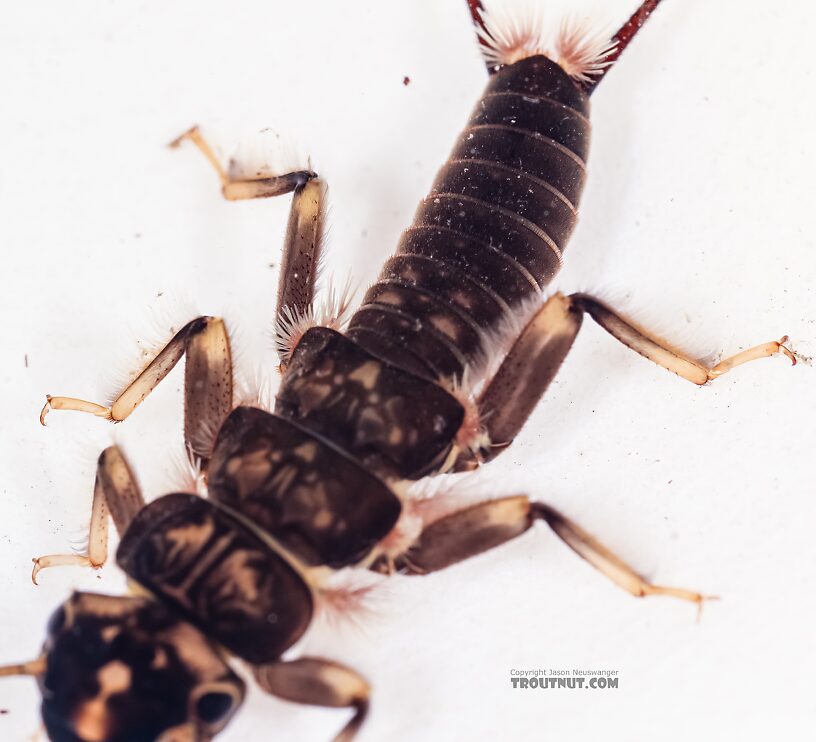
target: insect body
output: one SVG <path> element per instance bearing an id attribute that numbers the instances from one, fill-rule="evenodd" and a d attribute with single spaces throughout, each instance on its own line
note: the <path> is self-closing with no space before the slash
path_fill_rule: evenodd
<path id="1" fill-rule="evenodd" d="M 553 54 L 506 32 L 481 14 L 479 2 L 470 3 L 492 75 L 482 98 L 397 249 L 342 333 L 343 302 L 318 319 L 313 308 L 323 223 L 324 185 L 310 170 L 239 182 L 223 172 L 196 128 L 181 137 L 194 143 L 216 164 L 228 199 L 267 197 L 294 191 L 277 310 L 283 377 L 273 412 L 234 404 L 230 344 L 223 320 L 203 316 L 190 321 L 109 407 L 67 397 L 48 397 L 41 419 L 52 409 L 74 409 L 122 422 L 185 354 L 185 440 L 206 475 L 208 497 L 176 492 L 145 505 L 129 467 L 117 447 L 107 448 L 98 461 L 88 554 L 37 558 L 34 572 L 60 564 L 100 565 L 105 560 L 108 512 L 122 535 L 116 561 L 153 599 L 75 593 L 53 616 L 41 659 L 1 671 L 36 675 L 43 693 L 43 717 L 51 739 L 91 742 L 209 739 L 224 727 L 243 701 L 244 683 L 226 664 L 221 648 L 248 664 L 261 688 L 291 701 L 355 709 L 339 739 L 351 739 L 365 717 L 370 689 L 352 669 L 322 658 L 281 659 L 309 627 L 318 604 L 330 599 L 325 574 L 343 566 L 419 575 L 433 572 L 505 542 L 542 520 L 572 549 L 633 595 L 668 595 L 700 603 L 704 597 L 693 591 L 650 584 L 563 514 L 520 495 L 464 507 L 407 497 L 403 483 L 434 473 L 468 470 L 497 456 L 511 443 L 554 376 L 578 333 L 584 312 L 639 353 L 695 383 L 703 384 L 741 362 L 787 350 L 782 341 L 766 343 L 709 369 L 671 350 L 587 295 L 540 297 L 561 264 L 583 188 L 589 137 L 589 95 L 602 71 L 620 52 L 657 3 L 647 1 L 617 35 L 617 47 L 586 45 L 566 31 Z"/>

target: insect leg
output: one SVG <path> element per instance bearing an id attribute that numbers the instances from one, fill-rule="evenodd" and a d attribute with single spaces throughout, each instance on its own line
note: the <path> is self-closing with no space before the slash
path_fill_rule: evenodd
<path id="1" fill-rule="evenodd" d="M 104 564 L 107 558 L 108 538 L 108 515 L 112 517 L 118 532 L 122 534 L 134 516 L 144 505 L 142 494 L 122 453 L 116 446 L 111 446 L 102 452 L 98 460 L 89 531 L 87 554 L 77 554 L 49 555 L 33 559 L 32 581 L 37 585 L 36 578 L 41 570 L 49 567 L 74 565 L 98 568 Z"/>
<path id="2" fill-rule="evenodd" d="M 521 332 L 498 369 L 477 400 L 478 414 L 491 445 L 479 451 L 479 461 L 485 462 L 494 458 L 511 444 L 553 379 L 570 349 L 582 323 L 582 314 L 575 311 L 566 297 L 556 293 L 544 305 Z M 456 464 L 456 470 L 468 470 L 477 463 L 467 452 L 463 452 Z"/>
<path id="3" fill-rule="evenodd" d="M 351 742 L 366 717 L 369 704 L 370 686 L 357 672 L 341 664 L 317 658 L 304 658 L 254 667 L 253 672 L 260 687 L 265 691 L 283 699 L 297 703 L 338 708 L 354 707 L 356 713 L 335 738 L 333 742 Z"/>
<path id="4" fill-rule="evenodd" d="M 229 340 L 223 320 L 213 317 L 200 317 L 191 321 L 180 330 L 130 385 L 123 390 L 109 407 L 74 398 L 48 395 L 40 416 L 40 422 L 44 425 L 49 410 L 71 410 L 89 412 L 115 422 L 120 422 L 128 417 L 133 411 L 167 375 L 186 352 L 188 357 L 185 372 L 185 440 L 191 454 L 206 459 L 211 451 L 213 439 L 222 420 L 232 410 L 232 368 Z"/>
<path id="5" fill-rule="evenodd" d="M 625 320 L 597 300 L 584 294 L 575 294 L 568 297 L 556 293 L 530 321 L 515 342 L 499 368 L 476 401 L 479 418 L 490 442 L 489 447 L 480 449 L 478 461 L 467 451 L 462 453 L 454 466 L 457 471 L 468 470 L 499 455 L 512 442 L 543 395 L 570 349 L 581 325 L 583 313 L 587 314 L 612 335 L 644 357 L 696 384 L 703 385 L 741 364 L 780 353 L 786 356 L 795 364 L 797 359 L 786 346 L 787 336 L 743 351 L 710 368 L 694 361 Z"/>
<path id="6" fill-rule="evenodd" d="M 297 171 L 270 178 L 237 180 L 232 178 L 219 162 L 212 149 L 195 126 L 170 143 L 172 147 L 177 147 L 185 140 L 191 141 L 204 155 L 216 171 L 221 182 L 223 195 L 229 200 L 263 198 L 280 195 L 294 191 L 284 245 L 278 289 L 275 323 L 276 343 L 284 366 L 314 313 L 313 307 L 325 225 L 326 183 L 310 170 Z M 340 305 L 338 315 L 345 308 Z"/>
<path id="7" fill-rule="evenodd" d="M 313 319 L 317 277 L 322 253 L 323 237 L 325 222 L 326 186 L 323 180 L 315 177 L 304 185 L 296 189 L 292 201 L 286 233 L 280 272 L 275 317 L 275 329 L 276 345 L 284 367 L 290 356 L 306 328 L 304 324 Z M 341 315 L 345 308 L 339 305 L 336 312 Z"/>
<path id="8" fill-rule="evenodd" d="M 788 357 L 795 366 L 797 357 L 783 344 L 789 339 L 786 335 L 778 341 L 772 341 L 750 348 L 724 360 L 711 368 L 696 362 L 627 321 L 593 297 L 583 294 L 575 294 L 569 297 L 575 308 L 588 314 L 602 327 L 614 337 L 644 357 L 696 384 L 702 385 L 717 378 L 735 367 L 747 362 L 781 353 Z"/>
<path id="9" fill-rule="evenodd" d="M 219 162 L 212 149 L 201 134 L 196 125 L 170 143 L 170 147 L 175 148 L 180 146 L 183 141 L 189 140 L 201 151 L 216 171 L 221 182 L 223 195 L 228 200 L 240 200 L 272 197 L 288 193 L 303 185 L 316 176 L 313 172 L 307 170 L 295 171 L 277 176 L 263 178 L 237 179 L 232 178 Z"/>
<path id="10" fill-rule="evenodd" d="M 426 525 L 413 546 L 401 557 L 397 558 L 396 565 L 408 574 L 419 575 L 437 571 L 509 541 L 528 530 L 536 520 L 544 520 L 564 543 L 617 585 L 637 597 L 664 595 L 701 604 L 705 597 L 694 591 L 651 584 L 587 532 L 548 505 L 531 501 L 525 496 L 511 496 L 474 505 L 440 518 Z"/>

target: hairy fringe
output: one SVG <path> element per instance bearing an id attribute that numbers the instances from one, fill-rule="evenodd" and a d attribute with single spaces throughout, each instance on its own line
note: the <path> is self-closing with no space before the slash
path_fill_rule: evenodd
<path id="1" fill-rule="evenodd" d="M 387 577 L 364 569 L 345 568 L 332 573 L 318 588 L 317 614 L 319 619 L 332 626 L 349 624 L 362 629 L 366 621 L 380 613 L 382 600 L 387 590 L 383 587 Z"/>
<path id="2" fill-rule="evenodd" d="M 485 28 L 477 27 L 477 33 L 483 58 L 488 65 L 495 67 L 512 64 L 528 57 L 542 55 L 556 62 L 571 77 L 577 82 L 589 82 L 593 76 L 601 74 L 610 63 L 608 58 L 616 45 L 606 28 L 595 29 L 588 18 L 568 17 L 563 20 L 554 39 L 548 38 L 539 4 L 526 3 L 520 9 L 510 10 L 501 6 L 483 11 L 480 15 Z"/>
<path id="3" fill-rule="evenodd" d="M 273 412 L 279 379 L 279 375 L 272 373 L 269 366 L 261 363 L 256 363 L 249 370 L 235 369 L 235 389 L 234 396 L 235 406 L 250 406 L 269 412 Z"/>
<path id="4" fill-rule="evenodd" d="M 323 326 L 337 330 L 341 330 L 350 317 L 353 299 L 356 292 L 349 275 L 342 289 L 337 290 L 331 280 L 323 293 L 323 298 L 317 306 L 310 305 L 303 311 L 289 307 L 283 307 L 280 316 L 276 319 L 273 332 L 276 349 L 283 364 L 289 363 L 292 354 L 305 333 L 312 327 Z"/>
<path id="5" fill-rule="evenodd" d="M 574 79 L 581 82 L 590 82 L 593 75 L 600 75 L 611 62 L 607 59 L 617 46 L 617 42 L 612 40 L 607 29 L 593 29 L 589 20 L 585 18 L 569 17 L 563 20 L 554 48 L 557 63 Z"/>
<path id="6" fill-rule="evenodd" d="M 390 533 L 383 538 L 377 546 L 377 550 L 387 557 L 394 559 L 409 552 L 411 547 L 417 540 L 425 527 L 445 516 L 462 509 L 486 500 L 492 499 L 490 495 L 476 494 L 473 487 L 478 471 L 455 474 L 434 474 L 415 481 L 408 480 L 391 483 L 392 488 L 402 500 L 403 508 L 399 519 Z"/>
<path id="7" fill-rule="evenodd" d="M 107 364 L 102 383 L 107 406 L 110 406 L 126 387 L 133 382 L 180 329 L 190 321 L 200 315 L 191 301 L 183 295 L 170 295 L 166 291 L 163 296 L 153 304 L 145 318 L 138 324 L 131 324 L 128 332 L 122 334 L 129 336 L 126 340 L 117 342 L 118 350 L 114 350 L 115 357 L 113 361 Z"/>
<path id="8" fill-rule="evenodd" d="M 181 452 L 175 449 L 170 455 L 168 467 L 167 492 L 181 492 L 199 495 L 203 497 L 207 497 L 207 487 L 200 459 L 192 456 L 189 451 Z"/>
<path id="9" fill-rule="evenodd" d="M 465 412 L 462 423 L 456 436 L 455 443 L 459 449 L 469 451 L 474 454 L 490 445 L 490 439 L 484 426 L 478 403 L 478 394 L 483 384 L 484 379 L 471 380 L 472 372 L 471 367 L 466 367 L 461 377 L 453 377 L 445 387 L 460 403 L 463 407 Z"/>
<path id="10" fill-rule="evenodd" d="M 240 142 L 228 164 L 228 173 L 231 178 L 240 179 L 253 179 L 273 177 L 286 173 L 301 170 L 311 170 L 311 160 L 303 155 L 304 150 L 299 146 L 293 131 L 278 131 L 271 128 L 266 128 L 259 131 L 245 134 L 240 138 Z"/>

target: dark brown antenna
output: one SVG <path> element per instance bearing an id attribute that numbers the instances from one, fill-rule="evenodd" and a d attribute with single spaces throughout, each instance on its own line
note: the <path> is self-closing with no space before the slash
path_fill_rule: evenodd
<path id="1" fill-rule="evenodd" d="M 600 73 L 589 82 L 583 84 L 588 95 L 590 95 L 614 64 L 662 0 L 645 0 L 640 6 L 616 33 L 611 39 L 615 43 L 615 47 L 606 59 L 607 64 Z M 475 0 L 476 4 L 480 4 L 479 0 Z"/>

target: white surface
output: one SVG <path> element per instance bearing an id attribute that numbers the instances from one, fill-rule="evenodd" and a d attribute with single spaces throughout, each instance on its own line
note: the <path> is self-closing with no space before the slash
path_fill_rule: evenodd
<path id="1" fill-rule="evenodd" d="M 278 259 L 289 199 L 231 205 L 221 200 L 214 176 L 191 147 L 171 152 L 164 144 L 196 121 L 227 155 L 262 128 L 290 129 L 331 186 L 330 269 L 371 282 L 455 139 L 485 81 L 462 0 L 297 3 L 259 1 L 236 3 L 13 3 L 0 10 L 0 132 L 4 149 L 0 174 L 0 243 L 3 247 L 2 427 L 0 431 L 0 662 L 27 659 L 36 654 L 48 613 L 74 588 L 117 592 L 124 581 L 113 563 L 100 573 L 66 570 L 43 574 L 39 589 L 29 583 L 30 557 L 64 549 L 87 525 L 95 454 L 114 437 L 123 443 L 151 499 L 167 489 L 171 455 L 181 449 L 181 375 L 178 369 L 131 419 L 115 429 L 91 417 L 54 413 L 46 430 L 36 420 L 45 392 L 97 399 L 106 391 L 98 377 L 117 361 L 116 344 L 155 312 L 157 294 L 193 296 L 202 312 L 225 312 L 249 360 L 267 352 Z M 812 367 L 789 368 L 781 359 L 758 362 L 700 390 L 640 359 L 587 322 L 557 382 L 513 448 L 480 474 L 478 486 L 499 495 L 526 491 L 562 509 L 654 580 L 720 595 L 697 625 L 693 607 L 668 600 L 637 601 L 607 583 L 541 526 L 509 546 L 427 579 L 394 580 L 380 616 L 359 629 L 319 635 L 308 646 L 356 666 L 374 683 L 373 712 L 361 740 L 454 740 L 568 737 L 574 740 L 802 738 L 816 719 L 812 692 L 816 574 L 813 461 L 816 391 Z M 726 353 L 788 333 L 803 353 L 812 352 L 816 320 L 813 189 L 815 11 L 809 3 L 667 1 L 593 97 L 594 136 L 589 185 L 560 284 L 566 289 L 597 288 L 639 319 L 702 355 Z M 307 709 L 254 694 L 223 740 L 328 740 L 344 721 L 346 712 Z M 619 690 L 521 692 L 510 687 L 511 668 L 607 668 L 620 670 Z M 0 683 L 0 739 L 25 740 L 38 726 L 35 684 L 23 678 Z M 616 27 L 634 7 L 634 0 L 605 2 L 602 14 Z"/>

